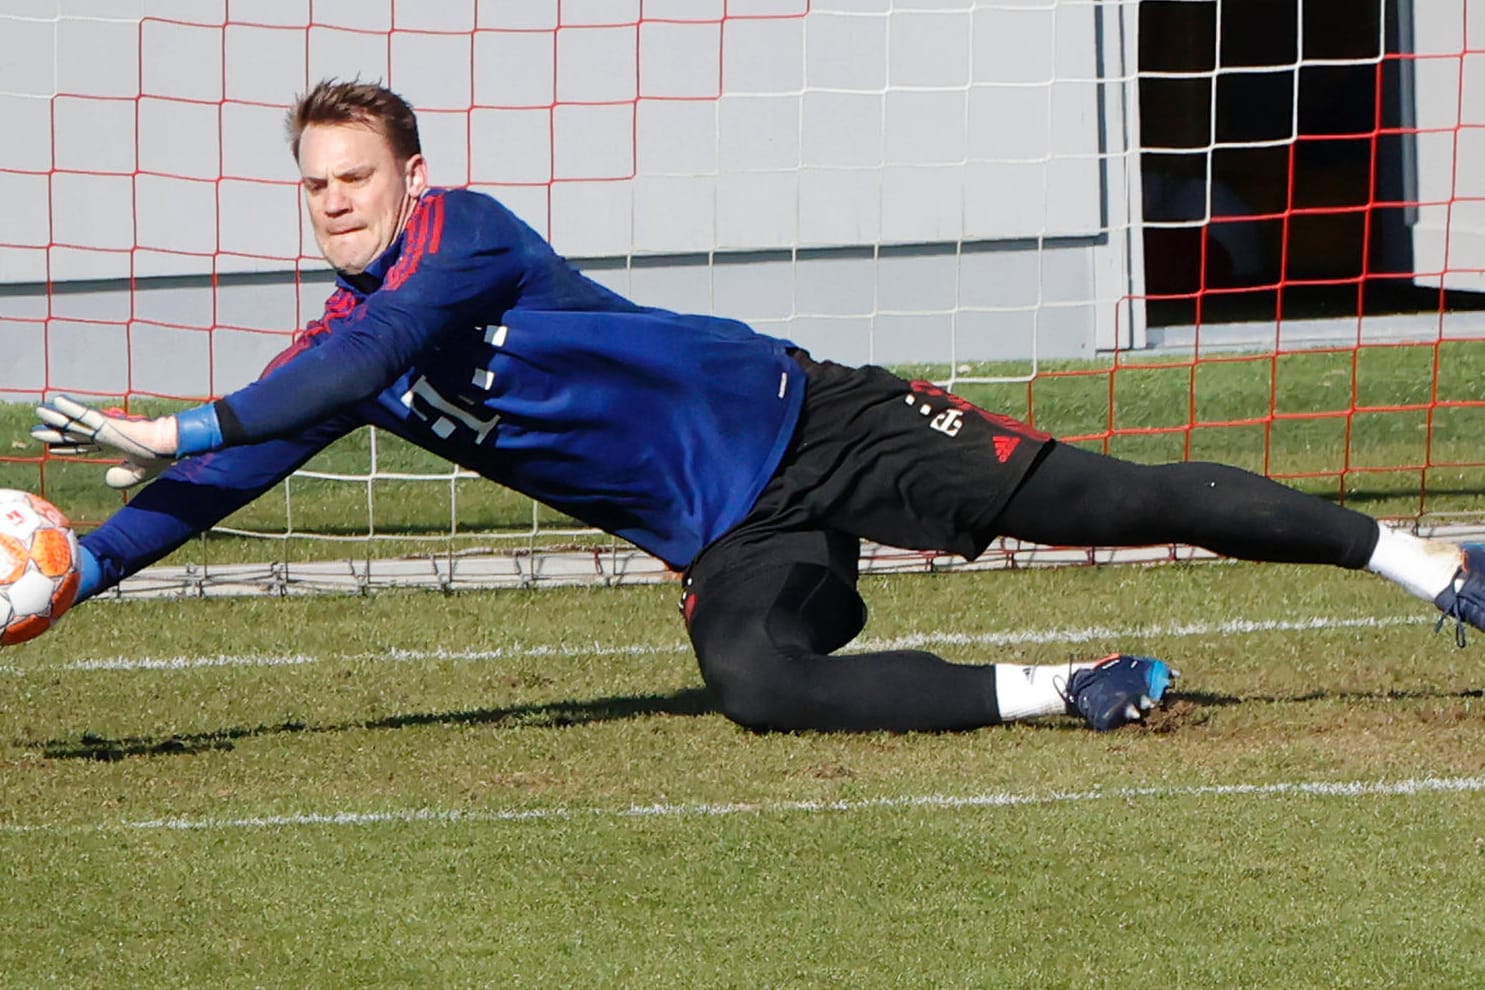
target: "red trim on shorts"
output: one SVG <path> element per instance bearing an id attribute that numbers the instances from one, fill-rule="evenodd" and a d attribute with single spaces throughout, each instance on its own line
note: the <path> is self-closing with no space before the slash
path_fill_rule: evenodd
<path id="1" fill-rule="evenodd" d="M 946 401 L 955 408 L 965 412 L 974 412 L 991 425 L 1003 431 L 1041 443 L 1054 439 L 1051 435 L 1017 419 L 1004 414 L 988 411 L 927 381 L 915 380 L 910 383 L 911 389 L 915 392 Z M 1004 463 L 1017 446 L 1013 444 L 1002 456 L 1001 445 L 996 443 L 997 459 Z"/>

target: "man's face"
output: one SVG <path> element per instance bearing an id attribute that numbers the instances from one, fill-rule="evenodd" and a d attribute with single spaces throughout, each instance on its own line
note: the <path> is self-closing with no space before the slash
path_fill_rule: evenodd
<path id="1" fill-rule="evenodd" d="M 420 154 L 399 163 L 381 132 L 364 123 L 310 125 L 301 133 L 298 158 L 304 192 L 318 246 L 326 259 L 336 270 L 356 275 L 384 252 L 401 231 L 415 203 L 426 187 L 426 163 Z"/>

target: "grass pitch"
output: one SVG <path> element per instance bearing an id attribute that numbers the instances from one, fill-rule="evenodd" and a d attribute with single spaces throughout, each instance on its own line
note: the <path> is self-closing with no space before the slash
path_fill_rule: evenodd
<path id="1" fill-rule="evenodd" d="M 699 681 L 668 587 L 88 603 L 41 640 L 0 654 L 0 987 L 1127 987 L 1464 987 L 1485 985 L 1485 634 L 1463 651 L 1431 630 L 1432 610 L 1370 576 L 1301 567 L 1208 564 L 877 577 L 863 583 L 874 617 L 856 647 L 911 641 L 960 661 L 1056 663 L 1118 650 L 1166 657 L 1187 674 L 1149 725 L 1097 735 L 1065 717 L 959 734 L 751 735 L 721 718 Z M 1470 341 L 1180 363 L 1047 367 L 1035 383 L 966 384 L 965 396 L 1132 460 L 1214 459 L 1261 470 L 1383 516 L 1480 516 L 1485 480 L 1477 449 L 1485 407 L 1485 343 Z M 355 537 L 396 532 L 454 545 L 568 523 L 483 482 L 364 480 L 372 472 L 448 472 L 420 452 L 361 432 L 326 450 L 312 467 L 350 480 L 298 479 L 230 520 L 238 528 Z M 118 506 L 91 463 L 36 463 L 28 409 L 0 409 L 0 486 L 44 491 L 86 526 Z M 265 542 L 227 538 L 191 543 L 172 562 L 262 560 Z M 357 556 L 344 542 L 268 543 L 288 559 Z M 403 552 L 384 540 L 365 552 Z"/>
<path id="2" fill-rule="evenodd" d="M 1430 609 L 1371 577 L 1319 568 L 1206 564 L 873 578 L 863 584 L 874 614 L 860 644 L 919 641 L 954 659 L 1054 663 L 1117 649 L 1165 656 L 1185 672 L 1166 711 L 1149 725 L 1096 735 L 1063 718 L 957 734 L 748 734 L 715 713 L 684 644 L 672 587 L 86 604 L 45 637 L 0 656 L 0 985 L 7 987 L 971 987 L 1459 987 L 1485 984 L 1485 803 L 1482 641 L 1462 651 L 1431 629 Z"/>

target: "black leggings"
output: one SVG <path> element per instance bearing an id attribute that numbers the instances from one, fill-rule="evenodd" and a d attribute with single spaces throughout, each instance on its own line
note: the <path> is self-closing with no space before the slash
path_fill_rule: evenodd
<path id="1" fill-rule="evenodd" d="M 1180 542 L 1243 560 L 1327 564 L 1358 570 L 1366 564 L 1378 538 L 1375 519 L 1241 469 L 1216 463 L 1188 462 L 1143 466 L 1059 443 L 1050 446 L 1041 462 L 1027 475 L 994 524 L 999 534 L 1050 545 L 1121 547 Z"/>
<path id="2" fill-rule="evenodd" d="M 993 666 L 951 663 L 923 650 L 897 650 L 830 656 L 861 632 L 866 609 L 855 588 L 858 541 L 844 520 L 823 520 L 820 529 L 727 536 L 706 551 L 689 572 L 683 606 L 703 677 L 717 696 L 722 713 L 740 724 L 757 730 L 949 730 L 975 728 L 1000 721 Z M 1377 538 L 1377 524 L 1370 517 L 1232 467 L 1195 463 L 1143 466 L 1052 443 L 996 519 L 999 533 L 1053 545 L 1135 546 L 1179 541 L 1243 559 L 1329 564 L 1350 568 L 1364 567 Z"/>

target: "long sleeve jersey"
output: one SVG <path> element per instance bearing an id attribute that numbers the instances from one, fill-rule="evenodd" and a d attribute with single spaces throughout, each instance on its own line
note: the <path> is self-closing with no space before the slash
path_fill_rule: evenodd
<path id="1" fill-rule="evenodd" d="M 309 324 L 255 382 L 216 401 L 222 448 L 178 462 L 82 541 L 99 563 L 101 589 L 160 558 L 264 492 L 339 437 L 361 425 L 374 425 L 635 545 L 676 567 L 682 567 L 748 512 L 789 447 L 806 383 L 786 341 L 760 334 L 738 321 L 639 306 L 575 271 L 543 238 L 494 199 L 476 192 L 444 189 L 424 193 L 400 236 L 364 273 L 339 277 L 322 317 Z"/>

